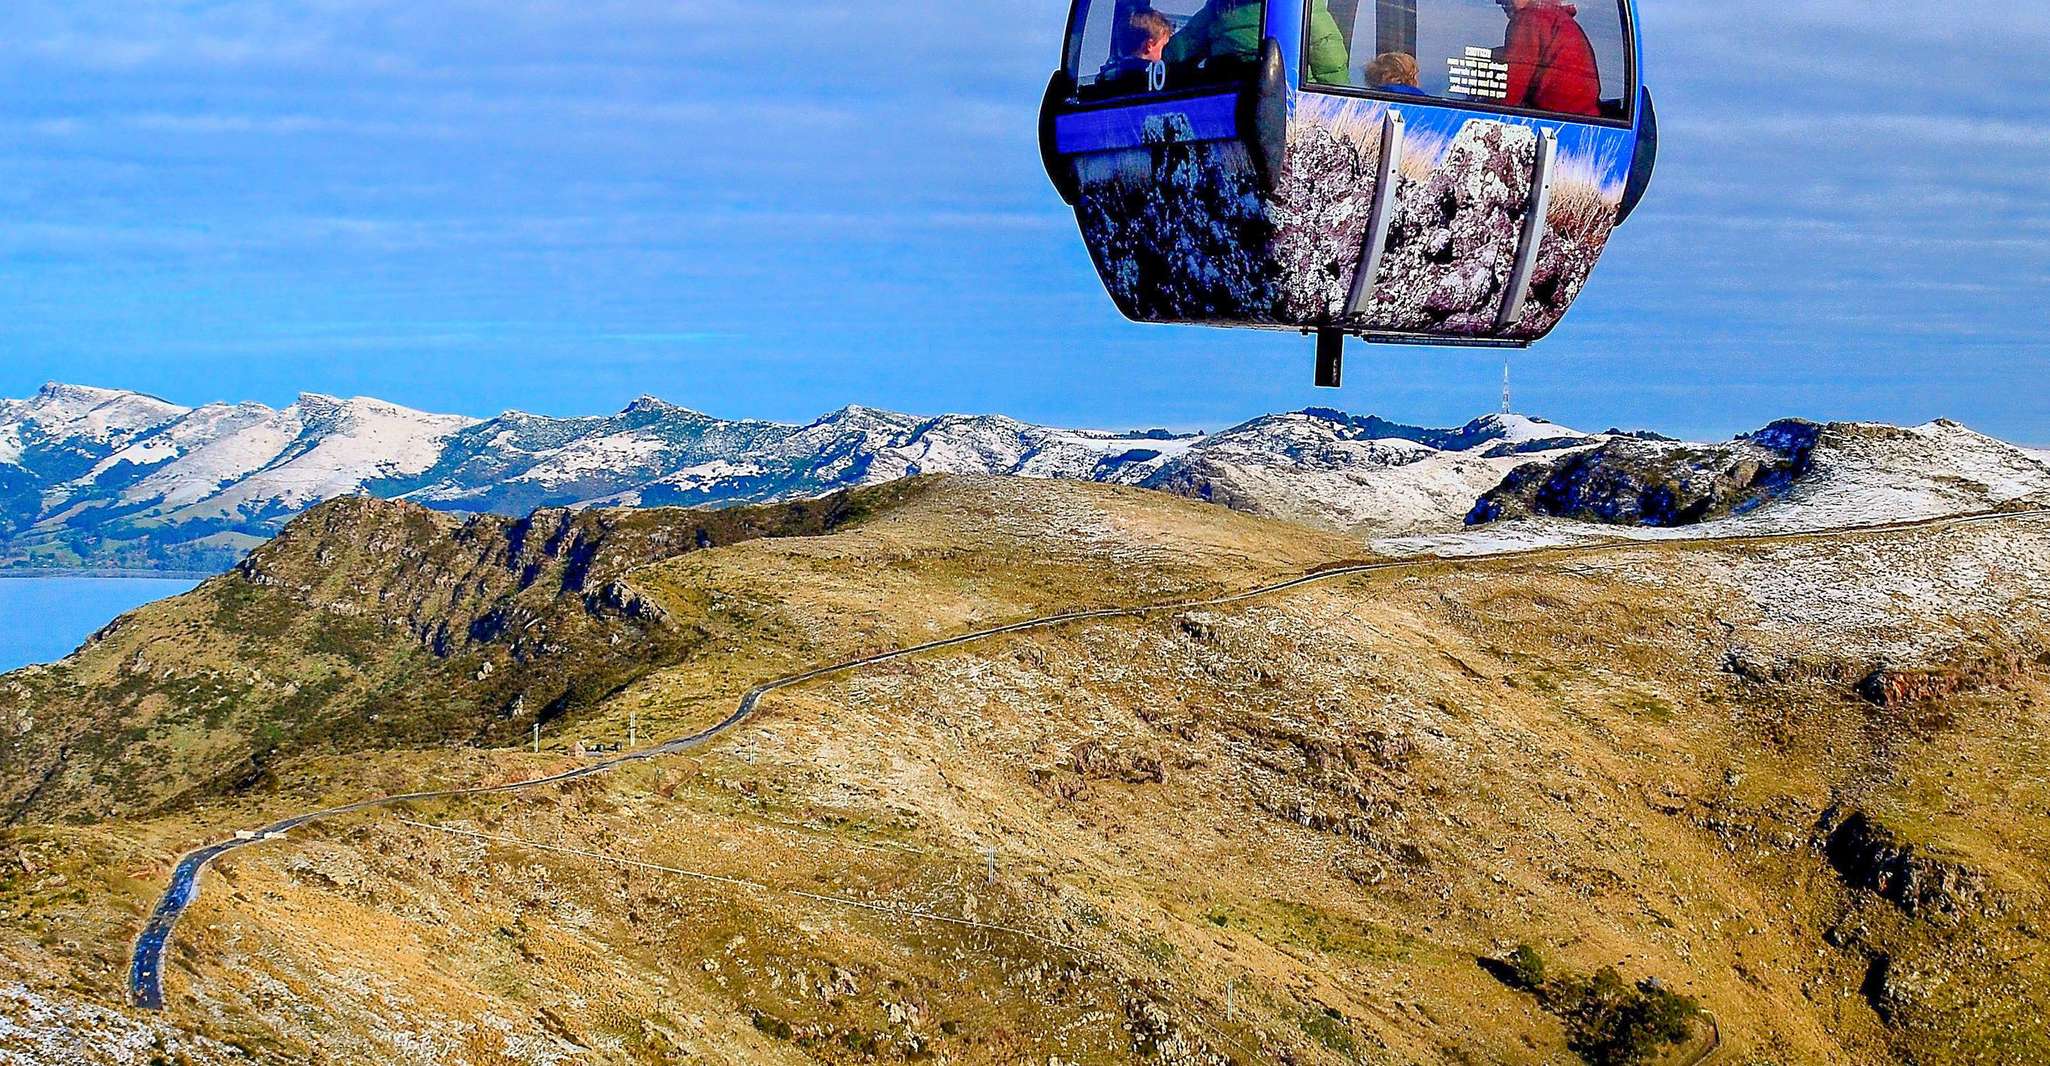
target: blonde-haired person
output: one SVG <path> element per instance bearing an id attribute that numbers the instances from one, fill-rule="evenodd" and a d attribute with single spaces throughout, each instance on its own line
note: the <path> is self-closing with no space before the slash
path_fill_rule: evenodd
<path id="1" fill-rule="evenodd" d="M 1379 91 L 1418 96 L 1429 96 L 1420 86 L 1420 65 L 1412 54 L 1401 52 L 1387 52 L 1375 57 L 1363 70 L 1366 87 Z"/>

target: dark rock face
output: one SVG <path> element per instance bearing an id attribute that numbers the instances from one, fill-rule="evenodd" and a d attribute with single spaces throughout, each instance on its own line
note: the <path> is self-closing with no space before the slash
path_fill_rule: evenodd
<path id="1" fill-rule="evenodd" d="M 1149 147 L 1086 163 L 1078 212 L 1081 228 L 1112 298 L 1126 315 L 1137 319 L 1212 320 L 1223 319 L 1266 320 L 1280 301 L 1279 278 L 1264 253 L 1274 234 L 1249 156 L 1240 144 L 1225 142 L 1188 143 L 1189 130 L 1165 124 L 1148 130 Z"/>
<path id="2" fill-rule="evenodd" d="M 1232 472 L 1224 465 L 1205 459 L 1196 459 L 1169 467 L 1144 481 L 1143 487 L 1248 513 L 1261 513 L 1263 502 L 1258 496 L 1243 490 L 1234 482 Z"/>
<path id="3" fill-rule="evenodd" d="M 1592 438 L 1565 436 L 1555 437 L 1511 443 L 1505 442 L 1494 446 L 1483 454 L 1488 458 L 1504 458 L 1510 456 L 1562 450 L 1596 444 L 1596 440 Z"/>
<path id="4" fill-rule="evenodd" d="M 1619 525 L 1682 526 L 1753 509 L 1784 493 L 1812 467 L 1812 453 L 1822 428 L 1815 424 L 1790 419 L 1725 445 L 1705 448 L 1638 440 L 1619 440 L 1548 463 L 1536 463 L 1521 467 L 1478 502 L 1465 521 L 1470 527 L 1510 518 L 1540 515 Z"/>
<path id="5" fill-rule="evenodd" d="M 1953 664 L 1910 667 L 1882 665 L 1859 680 L 1855 687 L 1860 697 L 1876 706 L 1888 708 L 1934 707 L 1956 696 L 1990 687 L 2013 686 L 2041 664 L 2039 650 L 1992 647 L 1982 642 L 1968 659 Z"/>
<path id="6" fill-rule="evenodd" d="M 1860 987 L 1860 993 L 1884 1024 L 1894 1025 L 1905 998 L 1891 957 L 1880 953 L 1868 961 L 1867 970 Z"/>
<path id="7" fill-rule="evenodd" d="M 1786 419 L 1772 423 L 1755 433 L 1740 437 L 1739 441 L 1765 449 L 1805 470 L 1822 435 L 1823 427 L 1819 424 L 1797 419 Z"/>
<path id="8" fill-rule="evenodd" d="M 1087 164 L 1079 208 L 1082 228 L 1116 302 L 1129 317 L 1281 323 L 1325 320 L 1343 308 L 1366 229 L 1378 160 L 1379 140 L 1348 138 L 1323 125 L 1303 124 L 1293 127 L 1285 167 L 1271 195 L 1260 190 L 1250 156 L 1235 142 L 1188 143 L 1188 131 L 1169 122 L 1147 130 L 1148 148 Z"/>
<path id="9" fill-rule="evenodd" d="M 1872 820 L 1863 812 L 1832 808 L 1824 814 L 1816 830 L 1817 844 L 1848 885 L 1886 899 L 1911 916 L 1952 921 L 1991 910 L 1990 891 L 1983 875 L 1957 862 L 1934 858 L 1913 844 L 1902 842 L 1894 832 Z"/>
<path id="10" fill-rule="evenodd" d="M 1856 690 L 1861 697 L 1874 705 L 1884 707 L 1898 707 L 1936 701 L 1956 694 L 1970 685 L 1970 679 L 1961 671 L 1921 669 L 1909 670 L 1882 668 L 1874 671 L 1858 683 Z"/>

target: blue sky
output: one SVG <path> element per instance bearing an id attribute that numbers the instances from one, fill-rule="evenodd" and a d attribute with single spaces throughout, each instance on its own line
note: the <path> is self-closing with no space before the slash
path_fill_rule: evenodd
<path id="1" fill-rule="evenodd" d="M 1343 393 L 1311 390 L 1309 347 L 1293 336 L 1128 325 L 1113 311 L 1036 159 L 1032 115 L 1057 51 L 1065 0 L 974 4 L 707 0 L 301 0 L 97 0 L 8 5 L 0 24 L 0 395 L 22 395 L 48 378 L 138 388 L 184 402 L 246 398 L 281 404 L 301 390 L 378 396 L 421 408 L 487 415 L 510 407 L 564 415 L 613 410 L 644 391 L 720 414 L 805 419 L 852 401 L 919 412 L 992 411 L 1066 424 L 1217 426 L 1265 411 L 1322 403 L 1429 423 L 1457 422 L 1496 405 L 1500 356 L 1444 350 L 1354 348 Z M 1955 418 L 2013 439 L 2050 443 L 2050 8 L 2021 2 L 1896 7 L 1839 0 L 1653 0 L 1646 13 L 1647 73 L 1665 115 L 1666 149 L 1651 199 L 1616 239 L 1585 298 L 1549 342 L 1516 359 L 1520 408 L 1591 430 L 1619 424 L 1724 436 L 1778 417 Z"/>

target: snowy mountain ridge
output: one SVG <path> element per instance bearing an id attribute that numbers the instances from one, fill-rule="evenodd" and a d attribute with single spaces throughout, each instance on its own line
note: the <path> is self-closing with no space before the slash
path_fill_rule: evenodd
<path id="1" fill-rule="evenodd" d="M 0 565 L 213 568 L 228 564 L 304 508 L 337 495 L 370 494 L 450 511 L 522 514 L 541 507 L 730 505 L 802 498 L 922 474 L 1000 475 L 1085 480 L 1159 489 L 1258 513 L 1379 537 L 1447 533 L 1517 468 L 1622 442 L 1649 448 L 1695 448 L 1648 434 L 1587 434 L 1524 415 L 1491 415 L 1456 428 L 1433 429 L 1321 408 L 1262 416 L 1212 434 L 1072 429 L 1036 425 L 999 415 L 917 416 L 851 405 L 802 426 L 755 419 L 723 419 L 644 395 L 613 415 L 560 418 L 511 411 L 490 419 L 425 413 L 374 399 L 303 395 L 282 410 L 251 402 L 185 407 L 133 392 L 51 383 L 30 399 L 0 401 Z M 1945 422 L 1908 431 L 1876 426 L 1817 456 L 1822 506 L 1858 511 L 2050 492 L 2050 469 L 2040 457 Z M 1928 477 L 1889 473 L 1902 463 L 1927 469 Z"/>
<path id="2" fill-rule="evenodd" d="M 1480 500 L 1462 532 L 1380 537 L 1372 546 L 1389 555 L 1463 555 L 1502 549 L 1558 546 L 1614 537 L 1659 540 L 1802 533 L 2011 509 L 2050 507 L 2050 454 L 2008 444 L 1946 419 L 1909 428 L 1873 423 L 1780 422 L 1726 444 L 1703 445 L 1674 441 L 1619 440 L 1522 468 Z M 1677 508 L 1697 506 L 1708 512 L 1689 521 L 1658 518 L 1601 522 L 1574 520 L 1589 510 L 1642 508 L 1652 501 Z M 1498 522 L 1505 493 L 1514 502 L 1519 490 L 1534 513 Z"/>

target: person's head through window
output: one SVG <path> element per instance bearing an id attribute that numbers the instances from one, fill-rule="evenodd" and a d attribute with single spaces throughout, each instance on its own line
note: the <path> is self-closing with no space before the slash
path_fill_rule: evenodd
<path id="1" fill-rule="evenodd" d="M 1119 51 L 1124 58 L 1149 62 L 1161 60 L 1168 43 L 1176 33 L 1172 22 L 1158 11 L 1148 8 L 1130 12 L 1121 28 L 1122 40 Z"/>
<path id="2" fill-rule="evenodd" d="M 1421 71 L 1417 60 L 1412 54 L 1401 52 L 1387 52 L 1377 56 L 1369 62 L 1364 71 L 1366 85 L 1374 89 L 1416 95 L 1423 95 L 1420 85 Z"/>
<path id="3" fill-rule="evenodd" d="M 1564 114 L 1597 116 L 1601 114 L 1601 82 L 1596 54 L 1588 36 L 1577 20 L 1577 7 L 1567 0 L 1496 0 L 1510 20 L 1501 61 L 1508 67 L 1507 90 L 1503 102 L 1513 107 L 1526 107 Z"/>

